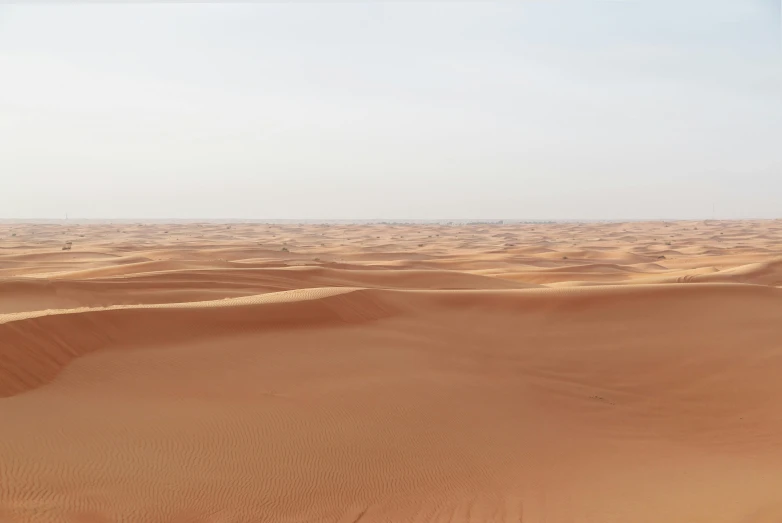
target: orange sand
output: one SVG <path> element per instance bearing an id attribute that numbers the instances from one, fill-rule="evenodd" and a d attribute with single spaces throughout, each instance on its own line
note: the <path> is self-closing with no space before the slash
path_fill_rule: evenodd
<path id="1" fill-rule="evenodd" d="M 0 522 L 55 522 L 246 523 L 269 522 L 778 523 L 782 512 L 782 221 L 711 222 L 465 226 L 148 224 L 50 225 L 0 224 Z"/>

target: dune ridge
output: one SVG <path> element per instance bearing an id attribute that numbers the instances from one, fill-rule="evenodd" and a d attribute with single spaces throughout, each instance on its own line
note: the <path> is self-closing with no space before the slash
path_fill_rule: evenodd
<path id="1" fill-rule="evenodd" d="M 0 356 L 8 363 L 0 368 L 0 397 L 14 394 L 47 382 L 74 359 L 104 347 L 211 337 L 250 330 L 293 329 L 344 323 L 362 323 L 404 313 L 413 317 L 420 309 L 455 311 L 477 309 L 496 313 L 531 312 L 552 314 L 558 310 L 611 309 L 612 318 L 619 319 L 626 314 L 627 300 L 644 299 L 643 310 L 650 311 L 664 303 L 666 307 L 679 309 L 702 305 L 713 296 L 721 299 L 750 297 L 754 302 L 782 297 L 782 289 L 718 283 L 684 287 L 673 285 L 594 286 L 583 288 L 512 290 L 432 291 L 397 291 L 340 287 L 304 289 L 213 301 L 90 308 L 60 309 L 0 315 L 0 338 L 7 341 Z M 30 359 L 37 361 L 43 368 L 33 369 Z M 641 314 L 637 303 L 632 314 Z M 225 308 L 230 310 L 214 312 L 213 308 Z"/>

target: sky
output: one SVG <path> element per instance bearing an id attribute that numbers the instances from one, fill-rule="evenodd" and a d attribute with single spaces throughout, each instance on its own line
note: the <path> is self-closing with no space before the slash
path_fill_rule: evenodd
<path id="1" fill-rule="evenodd" d="M 782 43 L 779 0 L 532 0 L 464 2 L 353 1 L 345 2 L 132 3 L 0 3 L 0 219 L 73 218 L 398 219 L 676 219 L 782 218 Z"/>

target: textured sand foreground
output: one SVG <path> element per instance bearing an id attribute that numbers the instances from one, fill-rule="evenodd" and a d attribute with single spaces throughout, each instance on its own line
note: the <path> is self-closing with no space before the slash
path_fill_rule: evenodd
<path id="1" fill-rule="evenodd" d="M 782 221 L 708 222 L 669 223 L 468 225 L 0 224 L 0 522 L 238 522 L 778 523 L 782 514 Z"/>

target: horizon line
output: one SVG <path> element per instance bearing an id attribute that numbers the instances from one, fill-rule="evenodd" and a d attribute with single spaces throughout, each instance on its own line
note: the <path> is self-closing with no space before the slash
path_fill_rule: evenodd
<path id="1" fill-rule="evenodd" d="M 692 218 L 208 218 L 204 217 L 186 218 L 154 218 L 150 217 L 144 218 L 139 217 L 125 218 L 41 218 L 0 218 L 0 223 L 61 222 L 65 223 L 86 222 L 207 222 L 260 223 L 273 223 L 277 222 L 296 223 L 333 223 L 337 222 L 348 223 L 371 223 L 375 224 L 392 223 L 471 223 L 493 225 L 508 223 L 524 223 L 610 222 L 649 222 L 682 221 L 769 221 L 782 220 L 782 217 L 759 217 L 725 218 L 706 217 Z"/>

